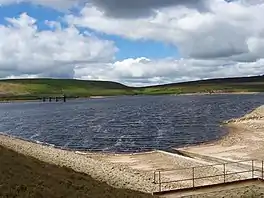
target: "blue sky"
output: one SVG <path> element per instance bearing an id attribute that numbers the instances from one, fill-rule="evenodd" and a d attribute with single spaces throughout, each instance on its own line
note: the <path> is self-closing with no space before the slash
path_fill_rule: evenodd
<path id="1" fill-rule="evenodd" d="M 114 36 L 107 36 L 107 37 L 115 42 L 117 46 L 120 50 L 118 52 L 116 56 L 117 60 L 121 60 L 125 59 L 130 58 L 144 57 L 152 59 L 159 59 L 163 58 L 172 57 L 176 58 L 179 56 L 176 47 L 161 42 L 149 41 L 133 41 Z"/>
<path id="2" fill-rule="evenodd" d="M 5 23 L 5 18 L 7 17 L 11 18 L 14 17 L 18 17 L 21 13 L 25 12 L 29 14 L 31 16 L 39 20 L 39 22 L 42 22 L 46 20 L 56 20 L 64 15 L 63 13 L 55 10 L 54 9 L 38 5 L 34 5 L 29 3 L 20 3 L 18 4 L 13 4 L 6 6 L 1 6 L 0 9 L 0 22 L 1 24 Z M 43 28 L 43 26 L 44 25 L 40 24 L 40 28 Z"/>
<path id="3" fill-rule="evenodd" d="M 145 85 L 170 83 L 209 78 L 261 75 L 264 73 L 264 38 L 263 34 L 264 2 L 257 0 L 231 1 L 221 0 L 170 0 L 156 1 L 150 0 L 132 1 L 116 0 L 21 0 L 19 4 L 16 0 L 0 0 L 0 78 L 64 77 L 69 78 L 118 81 L 125 84 L 138 86 Z M 49 27 L 53 24 L 61 28 Z M 5 18 L 12 18 L 6 22 Z M 49 25 L 44 21 L 49 21 Z"/>
<path id="4" fill-rule="evenodd" d="M 116 45 L 119 50 L 116 54 L 116 60 L 121 60 L 125 59 L 130 58 L 144 57 L 152 59 L 157 59 L 169 57 L 173 57 L 177 58 L 178 56 L 177 48 L 169 44 L 164 43 L 155 41 L 148 40 L 144 40 L 134 41 L 113 35 L 101 34 L 96 32 L 89 29 L 89 31 L 101 38 L 109 40 L 114 41 Z M 34 5 L 29 3 L 20 3 L 18 4 L 14 4 L 0 7 L 0 24 L 6 24 L 6 17 L 12 18 L 13 17 L 18 17 L 22 13 L 26 12 L 30 16 L 37 19 L 37 24 L 40 31 L 43 30 L 50 29 L 45 23 L 46 20 L 53 21 L 62 20 L 65 13 L 56 10 L 48 7 L 38 5 Z M 88 30 L 86 28 L 80 28 L 80 32 Z"/>

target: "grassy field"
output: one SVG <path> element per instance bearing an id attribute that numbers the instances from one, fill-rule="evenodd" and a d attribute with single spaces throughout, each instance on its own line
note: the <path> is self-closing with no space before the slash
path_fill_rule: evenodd
<path id="1" fill-rule="evenodd" d="M 145 87 L 129 87 L 116 82 L 100 81 L 86 81 L 70 79 L 28 79 L 6 80 L 0 80 L 0 99 L 5 100 L 27 100 L 40 98 L 49 96 L 53 96 L 53 97 L 65 95 L 70 98 L 80 97 L 101 96 L 131 95 L 148 95 L 171 94 L 200 93 L 216 93 L 239 92 L 264 92 L 264 76 L 259 76 L 257 77 L 231 78 L 216 79 L 179 83 Z"/>
<path id="2" fill-rule="evenodd" d="M 256 76 L 254 77 L 228 78 L 216 79 L 204 80 L 188 82 L 180 83 L 176 83 L 156 86 L 152 86 L 141 88 L 140 89 L 143 93 L 152 94 L 174 94 L 197 93 L 218 93 L 241 92 L 264 92 L 264 76 Z"/>
<path id="3" fill-rule="evenodd" d="M 68 97 L 82 97 L 99 96 L 103 96 L 126 95 L 131 94 L 131 88 L 121 84 L 113 82 L 99 81 L 85 81 L 70 79 L 20 79 L 18 80 L 0 80 L 0 97 L 3 99 L 35 99 L 40 97 L 51 96 L 61 96 L 65 94 Z"/>
<path id="4" fill-rule="evenodd" d="M 7 198 L 58 198 L 56 197 L 71 198 L 75 197 L 82 198 L 149 198 L 153 196 L 139 192 L 123 189 L 117 189 L 110 186 L 105 183 L 98 182 L 87 175 L 81 173 L 77 173 L 68 168 L 60 167 L 42 162 L 30 157 L 19 154 L 0 146 L 0 197 Z"/>

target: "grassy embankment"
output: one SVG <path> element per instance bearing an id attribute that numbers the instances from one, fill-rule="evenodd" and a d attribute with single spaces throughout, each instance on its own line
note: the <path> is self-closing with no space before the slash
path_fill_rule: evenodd
<path id="1" fill-rule="evenodd" d="M 64 94 L 68 97 L 79 97 L 102 96 L 131 95 L 147 95 L 170 94 L 199 93 L 212 93 L 243 92 L 264 92 L 264 78 L 262 75 L 257 77 L 231 78 L 206 80 L 162 85 L 145 87 L 129 87 L 119 83 L 103 81 L 86 81 L 67 79 L 30 79 L 8 80 L 0 80 L 0 98 L 3 100 L 17 100 L 21 99 L 25 100 L 36 99 L 46 96 L 61 96 Z"/>
<path id="2" fill-rule="evenodd" d="M 29 198 L 33 197 L 40 198 L 53 198 L 58 197 L 71 198 L 75 197 L 82 198 L 101 198 L 105 197 L 112 198 L 126 198 L 131 197 L 143 198 L 152 197 L 151 195 L 125 189 L 117 189 L 110 186 L 105 183 L 102 183 L 93 179 L 89 176 L 85 174 L 75 172 L 69 168 L 56 166 L 39 161 L 34 158 L 22 155 L 0 146 L 0 197 L 6 197 Z"/>

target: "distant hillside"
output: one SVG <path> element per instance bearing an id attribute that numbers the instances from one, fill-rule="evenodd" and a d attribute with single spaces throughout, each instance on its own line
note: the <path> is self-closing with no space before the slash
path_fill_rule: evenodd
<path id="1" fill-rule="evenodd" d="M 204 80 L 187 82 L 179 83 L 168 84 L 155 86 L 150 86 L 142 88 L 140 89 L 150 94 L 164 94 L 162 93 L 171 94 L 196 93 L 217 93 L 240 92 L 264 92 L 264 76 L 255 76 L 253 77 L 248 77 L 228 78 L 224 78 Z"/>
<path id="2" fill-rule="evenodd" d="M 140 95 L 173 94 L 196 93 L 216 93 L 239 92 L 264 92 L 264 76 L 257 76 L 255 77 L 229 78 L 213 79 L 179 83 L 144 87 L 129 87 L 116 82 L 104 81 L 91 81 L 68 79 L 20 79 L 0 80 L 0 97 L 2 100 L 9 99 L 35 99 L 47 96 L 60 96 L 65 95 L 68 97 L 79 97 L 102 96 L 129 95 Z"/>
<path id="3" fill-rule="evenodd" d="M 34 99 L 39 97 L 50 96 L 61 96 L 65 94 L 68 97 L 78 97 L 101 96 L 126 95 L 131 94 L 131 88 L 128 87 L 119 83 L 103 81 L 88 81 L 69 79 L 13 79 L 9 80 L 0 80 L 0 97 L 3 99 Z"/>

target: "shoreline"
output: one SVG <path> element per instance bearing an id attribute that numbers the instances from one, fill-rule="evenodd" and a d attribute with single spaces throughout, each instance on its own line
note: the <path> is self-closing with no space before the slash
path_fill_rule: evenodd
<path id="1" fill-rule="evenodd" d="M 223 126 L 228 128 L 228 133 L 219 140 L 194 146 L 190 146 L 177 149 L 174 149 L 182 152 L 186 152 L 191 153 L 197 155 L 211 157 L 217 159 L 230 161 L 251 160 L 253 159 L 264 160 L 264 153 L 261 152 L 264 150 L 264 104 L 256 109 L 242 117 L 229 120 L 225 122 Z"/>
<path id="2" fill-rule="evenodd" d="M 133 97 L 134 96 L 191 96 L 216 95 L 251 95 L 260 94 L 264 93 L 264 92 L 222 92 L 208 93 L 204 92 L 198 93 L 198 92 L 196 93 L 188 93 L 170 94 L 171 93 L 165 94 L 142 94 L 132 95 L 134 94 L 128 95 L 115 95 L 97 96 L 78 97 L 74 97 L 66 98 L 67 100 L 90 99 L 101 99 L 117 97 L 129 96 Z M 2 99 L 0 96 L 0 103 L 10 103 L 29 102 L 42 102 L 41 98 L 26 99 L 20 98 L 22 99 Z"/>
<path id="3" fill-rule="evenodd" d="M 264 93 L 264 92 L 223 92 L 207 93 L 203 92 L 201 93 L 190 93 L 176 94 L 173 96 L 182 95 L 188 95 L 192 96 L 199 95 L 197 96 L 202 95 L 252 95 Z"/>
<path id="4" fill-rule="evenodd" d="M 125 152 L 119 152 L 103 151 L 99 149 L 100 150 L 78 149 L 74 149 L 57 146 L 53 144 L 50 144 L 45 142 L 41 142 L 36 140 L 32 140 L 11 135 L 1 132 L 0 133 L 0 138 L 2 137 L 6 137 L 12 139 L 19 140 L 30 143 L 43 146 L 52 148 L 64 151 L 72 152 L 80 154 L 86 154 L 111 155 L 130 155 L 145 154 L 152 153 L 157 151 L 161 151 L 163 150 L 158 150 L 156 149 L 143 151 Z"/>

